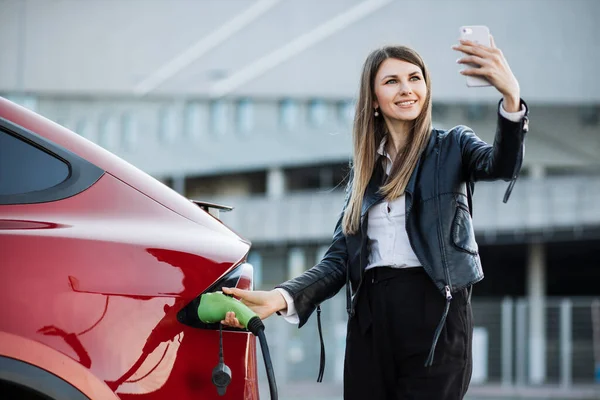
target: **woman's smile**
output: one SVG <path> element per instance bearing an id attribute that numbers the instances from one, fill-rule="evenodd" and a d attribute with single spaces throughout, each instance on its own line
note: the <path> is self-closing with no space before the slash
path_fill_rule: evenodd
<path id="1" fill-rule="evenodd" d="M 410 108 L 417 103 L 417 100 L 407 100 L 403 101 L 394 103 L 397 107 L 405 109 L 408 108 Z"/>

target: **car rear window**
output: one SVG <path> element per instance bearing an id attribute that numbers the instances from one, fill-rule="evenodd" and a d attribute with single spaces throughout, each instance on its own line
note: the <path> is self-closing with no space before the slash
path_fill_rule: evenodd
<path id="1" fill-rule="evenodd" d="M 69 178 L 70 169 L 67 163 L 29 143 L 0 130 L 0 195 L 11 195 L 27 193 L 47 189 L 57 185 Z"/>

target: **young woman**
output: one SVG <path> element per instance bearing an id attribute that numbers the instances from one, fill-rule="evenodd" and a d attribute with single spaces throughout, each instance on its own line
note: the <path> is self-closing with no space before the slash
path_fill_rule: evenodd
<path id="1" fill-rule="evenodd" d="M 332 243 L 321 262 L 299 276 L 280 285 L 272 291 L 246 291 L 224 288 L 225 292 L 237 296 L 263 319 L 277 312 L 302 326 L 323 301 L 334 296 L 346 283 L 348 320 L 344 380 L 344 399 L 462 399 L 470 381 L 472 367 L 471 348 L 472 333 L 471 288 L 483 275 L 471 218 L 471 194 L 475 180 L 511 180 L 505 198 L 506 202 L 522 163 L 524 138 L 527 127 L 527 107 L 520 98 L 519 85 L 500 50 L 494 46 L 489 47 L 464 40 L 452 48 L 465 54 L 456 62 L 478 64 L 479 68 L 463 70 L 461 74 L 485 77 L 501 94 L 494 146 L 482 142 L 468 127 L 458 126 L 445 132 L 431 127 L 431 83 L 425 63 L 414 50 L 401 46 L 380 48 L 371 53 L 364 64 L 353 130 L 354 151 L 353 164 L 343 209 L 335 230 Z M 232 326 L 241 327 L 232 312 L 222 323 Z"/>

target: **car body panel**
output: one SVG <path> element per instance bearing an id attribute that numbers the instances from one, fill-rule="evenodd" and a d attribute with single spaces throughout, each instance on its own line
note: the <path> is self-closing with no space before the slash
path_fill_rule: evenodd
<path id="1" fill-rule="evenodd" d="M 112 397 L 102 395 L 108 387 L 122 399 L 208 399 L 213 398 L 258 399 L 258 393 L 255 337 L 245 332 L 224 331 L 223 338 L 227 363 L 234 377 L 225 397 L 219 397 L 211 381 L 211 373 L 218 360 L 218 331 L 194 328 L 178 322 L 177 313 L 216 281 L 245 260 L 251 245 L 200 208 L 152 178 L 90 142 L 49 121 L 0 98 L 0 116 L 36 133 L 93 163 L 106 171 L 93 185 L 74 196 L 52 202 L 17 205 L 0 205 L 0 268 L 3 278 L 0 283 L 0 335 L 40 350 L 37 359 L 32 349 L 17 354 L 0 345 L 0 356 L 17 357 L 45 369 L 64 379 L 93 399 Z"/>
<path id="2" fill-rule="evenodd" d="M 19 360 L 35 365 L 48 371 L 60 378 L 71 383 L 89 398 L 94 399 L 119 400 L 117 396 L 105 383 L 90 373 L 90 371 L 69 357 L 57 352 L 51 348 L 33 340 L 8 333 L 0 331 L 0 353 L 7 357 Z"/>

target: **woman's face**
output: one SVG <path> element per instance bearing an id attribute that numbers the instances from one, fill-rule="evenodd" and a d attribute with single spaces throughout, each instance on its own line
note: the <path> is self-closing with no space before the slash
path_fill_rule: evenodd
<path id="1" fill-rule="evenodd" d="M 427 87 L 421 69 L 417 66 L 408 62 L 392 58 L 388 58 L 382 63 L 377 72 L 374 83 L 375 99 L 373 103 L 374 107 L 380 109 L 379 111 L 387 121 L 393 123 L 397 121 L 411 121 L 417 118 L 420 114 L 427 96 Z"/>

